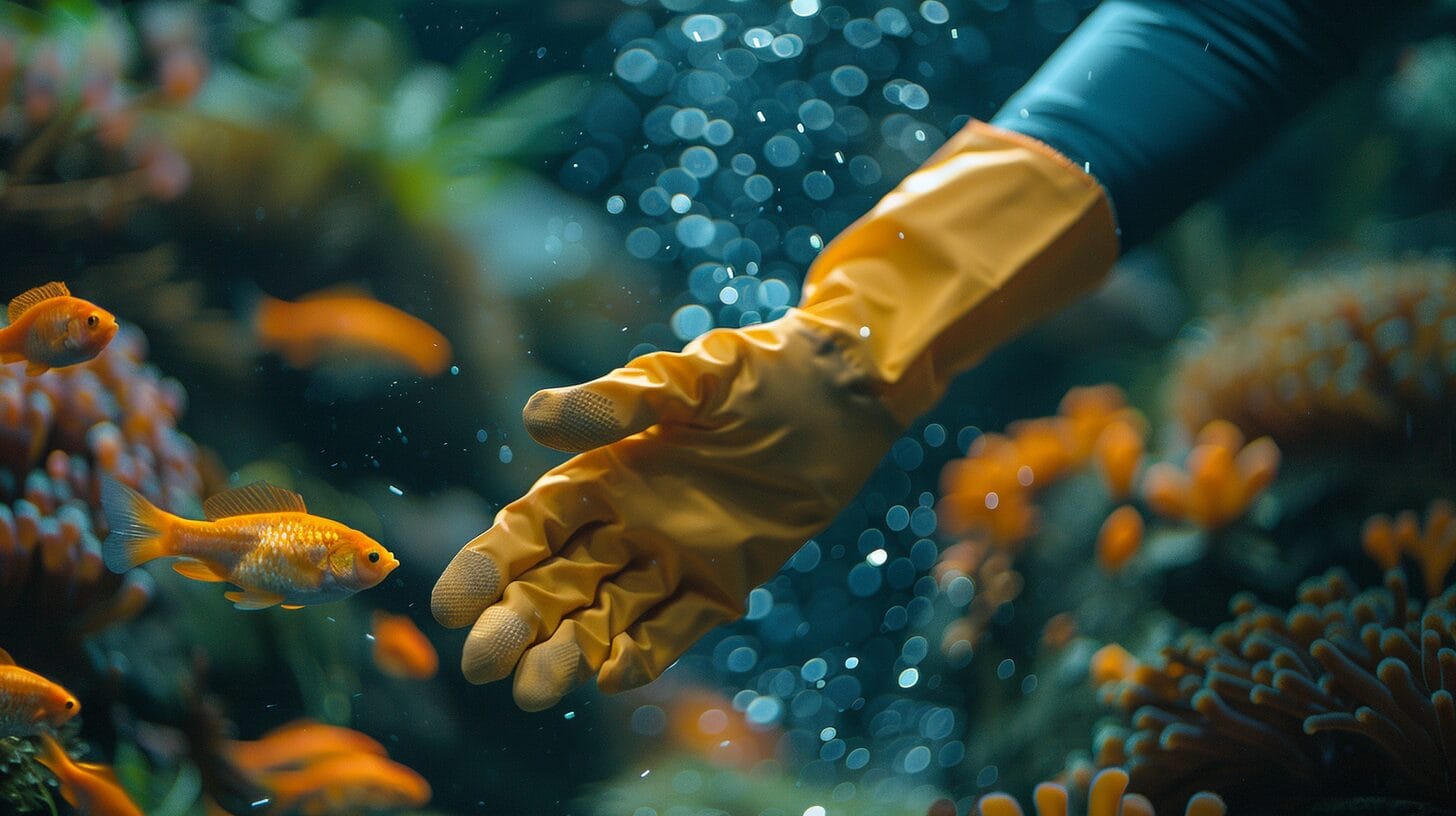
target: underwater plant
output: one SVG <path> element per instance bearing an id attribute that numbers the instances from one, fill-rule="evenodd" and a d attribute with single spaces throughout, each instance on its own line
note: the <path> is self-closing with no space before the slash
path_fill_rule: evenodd
<path id="1" fill-rule="evenodd" d="M 1087 816 L 1157 816 L 1151 802 L 1141 795 L 1125 793 L 1129 779 L 1127 772 L 1120 768 L 1108 768 L 1099 772 L 1089 785 L 1087 808 L 1082 812 Z M 1036 787 L 1033 796 L 1036 816 L 1066 816 L 1069 812 L 1067 787 L 1057 783 L 1044 783 Z M 980 816 L 1024 816 L 1024 812 L 1015 799 L 1005 794 L 995 793 L 982 797 L 976 806 Z M 1222 799 L 1213 793 L 1199 792 L 1190 797 L 1183 811 L 1184 816 L 1223 816 L 1227 811 Z M 942 816 L 933 806 L 928 816 Z M 953 805 L 944 811 L 945 816 L 955 813 Z"/>
<path id="2" fill-rule="evenodd" d="M 1144 663 L 1105 651 L 1093 673 L 1105 678 L 1100 694 L 1124 715 L 1123 725 L 1104 731 L 1097 739 L 1096 764 L 1129 768 L 1132 788 L 1159 807 L 1172 807 L 1197 789 L 1215 789 L 1235 807 L 1290 808 L 1326 798 L 1369 796 L 1417 800 L 1449 807 L 1456 802 L 1456 644 L 1456 587 L 1421 604 L 1410 597 L 1402 571 L 1387 571 L 1383 587 L 1359 592 L 1344 572 L 1335 569 L 1302 585 L 1296 605 L 1285 613 L 1241 593 L 1230 604 L 1234 619 L 1209 634 L 1189 632 L 1162 650 L 1156 662 Z"/>
<path id="3" fill-rule="evenodd" d="M 1394 569 L 1400 564 L 1403 555 L 1411 557 L 1419 567 L 1427 596 L 1436 596 L 1447 583 L 1447 575 L 1456 560 L 1456 526 L 1452 522 L 1456 512 L 1448 500 L 1433 500 L 1428 507 L 1423 528 L 1414 511 L 1405 511 L 1392 518 L 1379 514 L 1370 517 L 1362 528 L 1361 541 L 1365 553 L 1385 570 Z"/>

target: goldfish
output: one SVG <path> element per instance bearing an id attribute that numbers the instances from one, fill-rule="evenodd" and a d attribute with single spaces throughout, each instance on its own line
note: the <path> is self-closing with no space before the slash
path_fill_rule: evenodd
<path id="1" fill-rule="evenodd" d="M 8 309 L 8 325 L 0 329 L 0 363 L 26 362 L 26 374 L 34 377 L 50 369 L 82 363 L 95 358 L 112 340 L 119 328 L 116 318 L 109 312 L 85 300 L 73 297 L 63 282 L 52 282 L 29 290 L 11 300 Z"/>
<path id="2" fill-rule="evenodd" d="M 402 679 L 428 680 L 436 675 L 439 663 L 438 654 L 429 640 L 409 617 L 402 615 L 394 615 L 381 611 L 375 611 L 373 619 L 373 658 L 377 667 L 385 674 Z"/>
<path id="3" fill-rule="evenodd" d="M 334 814 L 356 814 L 422 806 L 429 802 L 432 792 L 428 782 L 412 769 L 378 755 L 357 753 L 329 756 L 300 769 L 264 774 L 262 782 L 273 793 L 273 805 L 270 812 L 303 816 L 330 816 Z"/>
<path id="4" fill-rule="evenodd" d="M 386 756 L 386 750 L 381 744 L 361 732 L 305 719 L 301 719 L 274 729 L 257 740 L 230 742 L 228 750 L 229 759 L 241 770 L 254 776 L 265 772 L 301 769 L 323 758 L 344 754 Z"/>
<path id="5" fill-rule="evenodd" d="M 166 512 L 108 474 L 102 474 L 101 500 L 110 532 L 101 549 L 106 566 L 118 574 L 157 558 L 178 558 L 172 569 L 186 577 L 203 582 L 230 582 L 241 590 L 224 592 L 237 609 L 254 610 L 280 605 L 287 609 L 338 600 L 380 583 L 399 563 L 391 553 L 367 535 L 331 520 L 307 513 L 302 496 L 261 481 L 210 496 L 203 504 L 206 521 L 183 518 Z"/>
<path id="6" fill-rule="evenodd" d="M 59 685 L 40 675 L 19 667 L 8 653 L 0 648 L 0 738 L 11 736 L 28 736 L 40 733 L 45 729 L 58 728 L 80 712 L 80 704 L 74 695 Z"/>
<path id="7" fill-rule="evenodd" d="M 125 791 L 110 767 L 95 763 L 78 763 L 69 756 L 53 736 L 44 733 L 41 737 L 42 750 L 35 758 L 57 777 L 63 797 L 82 816 L 143 816 L 143 812 Z"/>
<path id="8" fill-rule="evenodd" d="M 398 361 L 422 376 L 434 376 L 443 372 L 451 357 L 451 345 L 442 334 L 426 322 L 392 306 L 350 289 L 331 289 L 307 295 L 294 303 L 263 296 L 258 304 L 253 321 L 254 334 L 263 348 L 279 353 L 294 368 L 310 368 L 330 353 L 349 352 L 380 356 Z"/>

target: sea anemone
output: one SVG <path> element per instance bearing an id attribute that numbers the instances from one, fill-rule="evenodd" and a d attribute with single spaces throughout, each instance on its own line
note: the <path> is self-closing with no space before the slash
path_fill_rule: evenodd
<path id="1" fill-rule="evenodd" d="M 1385 587 L 1358 592 L 1345 574 L 1335 570 L 1300 587 L 1297 604 L 1285 614 L 1241 594 L 1230 603 L 1235 618 L 1209 635 L 1189 632 L 1149 664 L 1103 657 L 1104 698 L 1127 715 L 1124 727 L 1109 730 L 1097 745 L 1099 765 L 1127 765 L 1134 789 L 1161 807 L 1174 806 L 1196 789 L 1214 789 L 1238 805 L 1288 806 L 1330 796 L 1387 796 L 1421 800 L 1450 807 L 1456 799 L 1456 587 L 1420 605 L 1409 597 L 1403 572 L 1386 572 Z"/>
<path id="2" fill-rule="evenodd" d="M 1084 812 L 1087 816 L 1156 816 L 1151 802 L 1141 795 L 1125 793 L 1129 780 L 1127 772 L 1119 768 L 1110 768 L 1099 772 L 1090 783 L 1087 806 Z M 1033 795 L 1036 816 L 1065 816 L 1069 813 L 1068 792 L 1062 784 L 1044 783 L 1037 786 Z M 1012 797 L 1001 793 L 993 793 L 982 798 L 977 805 L 980 816 L 1024 816 L 1024 811 Z M 1223 800 L 1214 793 L 1200 792 L 1190 797 L 1183 811 L 1184 816 L 1223 816 L 1227 811 Z M 938 816 L 934 805 L 929 816 Z M 955 812 L 952 807 L 947 813 Z"/>
<path id="3" fill-rule="evenodd" d="M 1245 444 L 1242 432 L 1231 423 L 1223 420 L 1215 420 L 1206 424 L 1199 433 L 1181 468 L 1170 462 L 1159 462 L 1148 468 L 1142 483 L 1143 500 L 1159 515 L 1169 519 L 1190 521 L 1206 529 L 1219 529 L 1240 518 L 1276 477 L 1280 461 L 1280 451 L 1271 438 L 1261 437 Z"/>
<path id="4" fill-rule="evenodd" d="M 1456 524 L 1452 523 L 1456 511 L 1448 500 L 1434 500 L 1428 507 L 1425 524 L 1422 528 L 1414 511 L 1405 511 L 1392 518 L 1382 515 L 1374 515 L 1367 520 L 1362 530 L 1362 545 L 1367 555 L 1384 569 L 1389 570 L 1398 566 L 1403 554 L 1411 557 L 1421 570 L 1427 597 L 1438 595 L 1445 583 L 1445 578 L 1456 560 Z"/>

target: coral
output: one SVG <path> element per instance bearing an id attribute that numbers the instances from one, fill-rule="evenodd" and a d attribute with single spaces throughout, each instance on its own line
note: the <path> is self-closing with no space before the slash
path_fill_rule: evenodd
<path id="1" fill-rule="evenodd" d="M 1172 379 L 1171 405 L 1184 426 L 1191 431 L 1217 418 L 1227 419 L 1250 435 L 1268 435 L 1284 445 L 1327 444 L 1331 438 L 1372 438 L 1449 429 L 1456 393 L 1456 277 L 1449 263 L 1376 264 L 1356 274 L 1306 280 L 1263 302 L 1248 316 L 1231 316 L 1215 322 L 1206 335 L 1186 348 Z"/>
<path id="2" fill-rule="evenodd" d="M 58 634 L 73 640 L 137 614 L 151 595 L 150 581 L 142 571 L 118 577 L 104 568 L 98 545 L 106 530 L 99 503 L 98 472 L 111 473 L 170 510 L 183 511 L 196 506 L 201 486 L 196 446 L 174 427 L 186 399 L 180 387 L 143 363 L 146 349 L 142 335 L 127 326 L 94 361 L 27 378 L 18 366 L 0 366 L 0 507 L 0 630 L 43 643 Z M 10 641 L 16 652 L 26 650 Z"/>
<path id="3" fill-rule="evenodd" d="M 1127 772 L 1119 768 L 1110 768 L 1100 772 L 1090 783 L 1087 806 L 1084 812 L 1087 816 L 1155 816 L 1154 808 L 1146 798 L 1137 794 L 1126 794 L 1129 778 Z M 1044 783 L 1036 787 L 1034 798 L 1036 816 L 1068 816 L 1068 789 L 1057 783 Z M 1018 803 L 1007 794 L 995 793 L 983 797 L 978 804 L 979 816 L 1023 816 L 1024 812 Z M 1187 816 L 1223 816 L 1227 812 L 1224 802 L 1216 794 L 1201 792 L 1190 797 L 1183 812 Z"/>
<path id="4" fill-rule="evenodd" d="M 0 205 L 0 213 L 64 222 L 93 218 L 114 223 L 133 206 L 144 199 L 172 200 L 182 193 L 190 179 L 186 161 L 149 120 L 156 109 L 184 102 L 196 91 L 205 73 L 205 61 L 193 35 L 178 27 L 167 37 L 149 31 L 146 39 L 161 87 L 153 91 L 131 89 L 125 80 L 131 48 L 131 33 L 120 14 L 74 3 L 65 14 L 27 14 L 13 8 L 0 10 Z"/>
<path id="5" fill-rule="evenodd" d="M 1124 727 L 1110 729 L 1097 740 L 1097 764 L 1129 767 L 1133 789 L 1166 808 L 1201 788 L 1215 789 L 1238 807 L 1253 804 L 1283 808 L 1325 797 L 1371 796 L 1402 797 L 1450 806 L 1456 797 L 1456 588 L 1421 604 L 1410 600 L 1402 572 L 1391 570 L 1383 587 L 1357 592 L 1348 577 L 1337 570 L 1303 584 L 1295 607 L 1285 614 L 1241 594 L 1230 603 L 1235 618 L 1209 635 L 1189 633 L 1164 650 L 1156 663 L 1142 664 L 1110 649 L 1099 653 L 1093 675 L 1111 680 L 1101 687 L 1104 698 L 1127 715 Z"/>
<path id="6" fill-rule="evenodd" d="M 1114 510 L 1107 518 L 1100 529 L 1096 544 L 1096 554 L 1099 565 L 1107 572 L 1117 572 L 1130 560 L 1135 556 L 1142 543 L 1144 532 L 1144 523 L 1141 516 L 1135 508 L 1129 505 L 1123 505 Z"/>
<path id="7" fill-rule="evenodd" d="M 1365 553 L 1384 569 L 1389 570 L 1399 566 L 1402 554 L 1409 555 L 1420 568 L 1427 597 L 1433 597 L 1441 592 L 1447 574 L 1456 562 L 1456 524 L 1451 523 L 1456 510 L 1449 501 L 1437 500 L 1431 502 L 1427 510 L 1425 525 L 1422 529 L 1414 511 L 1401 512 L 1394 519 L 1377 514 L 1367 520 L 1362 530 L 1362 543 Z"/>
<path id="8" fill-rule="evenodd" d="M 1276 477 L 1280 461 L 1280 451 L 1271 438 L 1262 437 L 1245 444 L 1243 434 L 1231 422 L 1215 419 L 1204 426 L 1187 456 L 1184 469 L 1168 462 L 1159 462 L 1149 467 L 1142 484 L 1143 498 L 1154 511 L 1165 518 L 1190 521 L 1206 529 L 1222 528 L 1241 517 L 1259 495 Z"/>

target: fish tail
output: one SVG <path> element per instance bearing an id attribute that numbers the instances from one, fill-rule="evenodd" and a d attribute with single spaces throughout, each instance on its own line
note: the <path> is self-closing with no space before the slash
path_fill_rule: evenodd
<path id="1" fill-rule="evenodd" d="M 109 474 L 103 473 L 101 477 L 101 502 L 110 533 L 102 545 L 103 561 L 112 572 L 123 573 L 140 564 L 169 554 L 166 544 L 166 537 L 170 526 L 168 514 L 152 504 L 144 497 Z"/>
<path id="2" fill-rule="evenodd" d="M 69 763 L 69 757 L 58 741 L 52 734 L 43 731 L 39 734 L 40 740 L 40 749 L 35 758 L 59 777 L 62 771 Z"/>

